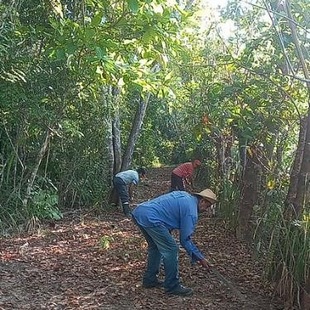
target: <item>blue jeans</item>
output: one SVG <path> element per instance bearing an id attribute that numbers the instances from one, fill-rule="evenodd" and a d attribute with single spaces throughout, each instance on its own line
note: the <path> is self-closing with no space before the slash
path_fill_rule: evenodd
<path id="1" fill-rule="evenodd" d="M 145 238 L 148 244 L 148 257 L 146 270 L 143 277 L 143 284 L 151 284 L 156 282 L 159 271 L 161 260 L 162 259 L 164 267 L 165 276 L 164 287 L 166 292 L 170 292 L 175 290 L 180 286 L 179 279 L 178 259 L 179 247 L 167 228 L 163 226 L 149 227 L 143 227 L 138 224 L 134 219 L 135 223 L 137 224 Z"/>
<path id="2" fill-rule="evenodd" d="M 113 184 L 116 191 L 123 205 L 124 204 L 129 203 L 129 195 L 126 183 L 120 178 L 118 177 L 114 177 L 113 180 Z"/>

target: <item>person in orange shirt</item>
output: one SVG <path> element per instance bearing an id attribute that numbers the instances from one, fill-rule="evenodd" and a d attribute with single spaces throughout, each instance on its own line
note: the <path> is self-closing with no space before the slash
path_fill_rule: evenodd
<path id="1" fill-rule="evenodd" d="M 171 183 L 170 192 L 173 191 L 177 190 L 184 191 L 186 190 L 186 186 L 190 186 L 191 190 L 193 186 L 193 174 L 195 169 L 201 165 L 201 161 L 197 159 L 191 162 L 187 162 L 182 164 L 178 166 L 174 169 L 173 170 L 171 174 Z"/>

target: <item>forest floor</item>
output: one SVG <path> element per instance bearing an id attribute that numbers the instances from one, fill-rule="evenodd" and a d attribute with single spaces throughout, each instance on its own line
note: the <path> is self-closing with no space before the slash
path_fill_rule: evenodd
<path id="1" fill-rule="evenodd" d="M 23 234 L 13 237 L 0 239 L 0 310 L 41 309 L 118 309 L 122 310 L 147 309 L 167 309 L 222 310 L 247 309 L 251 310 L 284 309 L 283 303 L 274 295 L 270 284 L 262 278 L 262 266 L 256 261 L 248 248 L 237 240 L 220 219 L 207 215 L 201 215 L 193 240 L 204 254 L 208 251 L 216 269 L 242 294 L 242 299 L 213 273 L 208 273 L 199 266 L 191 266 L 190 261 L 184 250 L 180 249 L 180 277 L 184 285 L 193 288 L 195 294 L 190 297 L 167 296 L 162 289 L 145 289 L 140 285 L 146 260 L 146 243 L 137 228 L 131 221 L 124 218 L 120 209 L 82 212 L 78 211 L 66 213 L 63 219 L 52 225 L 42 224 L 33 234 Z M 135 203 L 150 199 L 166 192 L 169 186 L 171 168 L 158 168 L 149 170 L 147 186 L 139 185 Z"/>

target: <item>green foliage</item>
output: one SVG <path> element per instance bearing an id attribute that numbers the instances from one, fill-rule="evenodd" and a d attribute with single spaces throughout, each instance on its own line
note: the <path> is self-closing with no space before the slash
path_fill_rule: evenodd
<path id="1" fill-rule="evenodd" d="M 105 235 L 101 237 L 99 243 L 100 248 L 104 249 L 105 250 L 109 249 L 110 247 L 111 242 L 115 241 L 113 240 L 115 239 L 111 236 L 110 236 Z"/>
<path id="2" fill-rule="evenodd" d="M 282 10 L 275 20 L 274 27 L 270 24 L 263 6 L 247 5 L 239 1 L 231 1 L 220 19 L 233 21 L 236 29 L 226 40 L 218 35 L 219 21 L 209 22 L 206 32 L 199 29 L 200 20 L 196 11 L 200 4 L 185 11 L 182 2 L 129 0 L 113 1 L 102 0 L 82 1 L 32 1 L 0 2 L 0 105 L 0 227 L 11 224 L 17 226 L 28 217 L 60 219 L 62 210 L 67 207 L 86 207 L 100 205 L 105 201 L 109 189 L 111 159 L 107 142 L 110 138 L 111 119 L 116 109 L 120 111 L 122 141 L 127 141 L 140 97 L 151 94 L 146 118 L 134 152 L 133 165 L 147 166 L 151 163 L 175 164 L 199 157 L 204 162 L 197 176 L 197 188 L 211 187 L 220 195 L 219 215 L 225 217 L 235 228 L 241 181 L 237 178 L 242 167 L 239 149 L 251 145 L 262 145 L 266 159 L 266 182 L 262 180 L 261 199 L 255 207 L 254 218 L 257 222 L 256 240 L 258 249 L 268 256 L 272 272 L 278 269 L 274 262 L 287 266 L 296 283 L 302 283 L 303 260 L 307 261 L 305 246 L 309 245 L 307 220 L 294 225 L 286 223 L 282 216 L 282 207 L 289 181 L 288 174 L 295 149 L 299 118 L 307 108 L 308 94 L 305 85 L 285 72 L 288 58 L 297 75 L 301 72 L 289 28 Z M 292 13 L 298 24 L 298 33 L 304 51 L 308 51 L 306 14 L 309 3 L 304 0 L 292 2 Z M 225 155 L 233 164 L 229 173 L 223 170 L 222 154 L 231 138 L 229 153 Z M 22 209 L 32 172 L 36 174 L 27 209 Z M 51 136 L 37 172 L 36 169 L 48 128 Z M 106 90 L 112 87 L 120 89 L 121 99 L 117 103 Z M 100 242 L 101 248 L 109 248 L 111 239 L 104 235 Z M 275 11 L 274 1 L 267 1 L 263 3 Z"/>
<path id="3" fill-rule="evenodd" d="M 1 120 L 0 126 L 1 176 L 0 183 L 1 193 L 0 204 L 5 206 L 1 216 L 2 220 L 15 215 L 22 221 L 26 216 L 57 217 L 57 212 L 54 192 L 46 189 L 41 183 L 35 182 L 31 189 L 33 195 L 29 201 L 29 215 L 21 208 L 25 198 L 29 177 L 35 172 L 35 179 L 48 177 L 55 185 L 59 199 L 59 208 L 96 205 L 104 201 L 110 185 L 110 159 L 107 145 L 109 121 L 115 107 L 113 101 L 106 97 L 104 90 L 112 86 L 120 87 L 124 96 L 130 97 L 132 93 L 140 98 L 141 90 L 156 93 L 163 87 L 167 90 L 166 81 L 160 78 L 167 65 L 167 55 L 169 50 L 178 46 L 177 34 L 180 23 L 185 16 L 176 4 L 150 1 L 91 1 L 76 3 L 71 1 L 51 2 L 34 1 L 20 3 L 1 3 L 0 8 L 1 19 L 0 66 L 0 86 Z M 129 106 L 128 112 L 123 113 L 124 141 L 129 133 L 132 118 L 136 106 Z M 35 168 L 40 160 L 47 129 L 52 133 L 37 172 Z M 152 161 L 157 155 L 145 153 L 143 164 Z M 123 101 L 121 111 L 125 111 L 128 101 Z M 160 64 L 162 70 L 153 70 L 155 64 Z M 146 150 L 148 142 L 141 146 Z M 135 161 L 141 160 L 139 154 Z"/>
<path id="4" fill-rule="evenodd" d="M 39 219 L 51 219 L 58 220 L 62 218 L 62 214 L 58 208 L 58 195 L 55 191 L 49 190 L 44 190 L 39 188 L 35 188 L 31 194 L 31 201 L 28 207 L 28 210 L 30 217 L 36 217 Z"/>
<path id="5" fill-rule="evenodd" d="M 284 206 L 276 202 L 283 200 L 285 194 L 279 189 L 269 191 L 267 203 L 264 212 L 257 216 L 256 221 L 257 221 L 255 237 L 256 250 L 259 255 L 265 261 L 265 273 L 267 278 L 281 284 L 280 289 L 282 294 L 292 299 L 296 298 L 302 288 L 308 279 L 310 258 L 309 253 L 310 240 L 309 233 L 310 229 L 309 220 L 309 215 L 305 214 L 302 221 L 293 221 L 287 220 L 284 216 Z"/>
<path id="6" fill-rule="evenodd" d="M 224 179 L 221 187 L 221 191 L 219 201 L 220 201 L 219 205 L 217 209 L 217 212 L 219 216 L 224 218 L 227 222 L 227 225 L 234 230 L 236 229 L 238 221 L 238 208 L 240 196 L 240 193 L 236 183 L 228 179 Z"/>

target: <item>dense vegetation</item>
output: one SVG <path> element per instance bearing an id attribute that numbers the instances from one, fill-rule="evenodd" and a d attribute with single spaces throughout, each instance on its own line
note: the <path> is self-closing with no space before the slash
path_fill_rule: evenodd
<path id="1" fill-rule="evenodd" d="M 0 29 L 0 226 L 2 234 L 8 234 L 17 229 L 24 229 L 30 221 L 44 219 L 59 219 L 66 208 L 106 208 L 113 173 L 129 167 L 176 164 L 192 158 L 200 158 L 204 163 L 197 176 L 197 187 L 211 186 L 220 196 L 219 213 L 235 231 L 238 238 L 247 242 L 263 257 L 267 258 L 266 274 L 279 284 L 279 292 L 289 298 L 291 303 L 304 303 L 310 291 L 309 223 L 310 123 L 309 99 L 310 91 L 309 60 L 309 2 L 305 0 L 287 1 L 230 1 L 218 17 L 203 1 L 123 0 L 114 1 L 98 0 L 1 0 L 0 5 L 1 22 Z M 231 32 L 223 32 L 221 28 L 229 23 Z"/>

